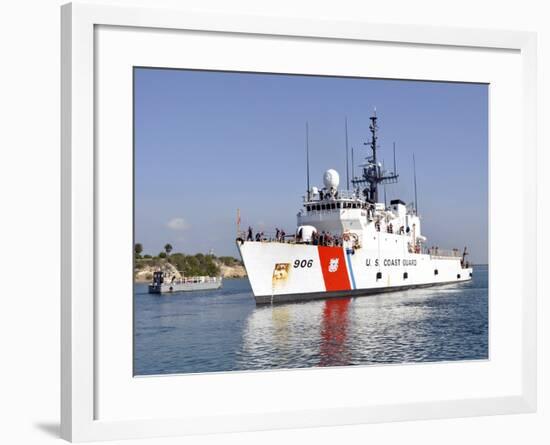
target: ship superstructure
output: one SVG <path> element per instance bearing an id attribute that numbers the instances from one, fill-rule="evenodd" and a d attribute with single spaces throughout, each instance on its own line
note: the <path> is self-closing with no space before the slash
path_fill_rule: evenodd
<path id="1" fill-rule="evenodd" d="M 250 234 L 240 234 L 237 243 L 257 304 L 348 296 L 358 296 L 417 287 L 468 281 L 472 276 L 472 269 L 466 260 L 466 248 L 447 250 L 426 247 L 426 238 L 422 235 L 420 218 L 417 211 L 416 196 L 414 205 L 407 205 L 400 199 L 391 200 L 389 205 L 379 199 L 379 186 L 398 182 L 395 166 L 392 172 L 386 171 L 378 159 L 377 116 L 373 115 L 370 119 L 371 140 L 365 143 L 371 150 L 361 165 L 361 175 L 352 179 L 353 189 L 339 189 L 339 174 L 330 168 L 323 174 L 323 188 L 309 187 L 309 167 L 308 172 L 308 187 L 301 210 L 297 216 L 297 231 L 292 239 L 278 237 L 274 240 L 268 240 L 263 237 L 253 239 Z"/>

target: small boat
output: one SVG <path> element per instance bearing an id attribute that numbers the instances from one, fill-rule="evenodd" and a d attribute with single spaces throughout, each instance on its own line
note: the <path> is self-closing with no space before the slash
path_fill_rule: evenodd
<path id="1" fill-rule="evenodd" d="M 222 277 L 199 276 L 191 277 L 186 277 L 179 279 L 172 278 L 170 281 L 165 281 L 164 272 L 158 271 L 153 273 L 153 281 L 148 287 L 148 292 L 154 294 L 197 291 L 212 290 L 218 289 L 222 287 Z"/>

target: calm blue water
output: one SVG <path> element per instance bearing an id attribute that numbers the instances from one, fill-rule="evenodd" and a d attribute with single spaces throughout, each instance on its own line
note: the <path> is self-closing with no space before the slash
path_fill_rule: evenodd
<path id="1" fill-rule="evenodd" d="M 135 345 L 134 368 L 137 375 L 330 366 L 488 359 L 488 266 L 478 266 L 474 268 L 473 280 L 467 283 L 355 298 L 326 300 L 270 306 L 256 306 L 247 280 L 226 280 L 222 290 L 157 296 L 148 294 L 146 285 L 137 284 L 135 290 Z"/>

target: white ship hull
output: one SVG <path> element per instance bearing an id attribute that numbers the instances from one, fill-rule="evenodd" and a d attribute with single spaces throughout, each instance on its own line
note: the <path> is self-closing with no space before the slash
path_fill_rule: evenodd
<path id="1" fill-rule="evenodd" d="M 409 253 L 403 243 L 403 236 L 384 234 L 385 249 L 379 250 L 376 243 L 370 248 L 353 249 L 342 247 L 330 247 L 301 244 L 270 242 L 238 241 L 237 243 L 257 303 L 261 304 L 349 296 L 358 296 L 417 287 L 429 286 L 469 281 L 472 274 L 472 268 L 463 268 L 459 257 L 440 257 L 427 254 Z M 388 244 L 394 248 L 388 249 Z"/>

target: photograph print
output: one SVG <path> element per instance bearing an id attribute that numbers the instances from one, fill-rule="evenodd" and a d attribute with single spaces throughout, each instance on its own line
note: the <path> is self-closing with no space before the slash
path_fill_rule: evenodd
<path id="1" fill-rule="evenodd" d="M 134 179 L 134 376 L 156 375 L 488 360 L 488 84 L 137 67 L 133 71 Z"/>

